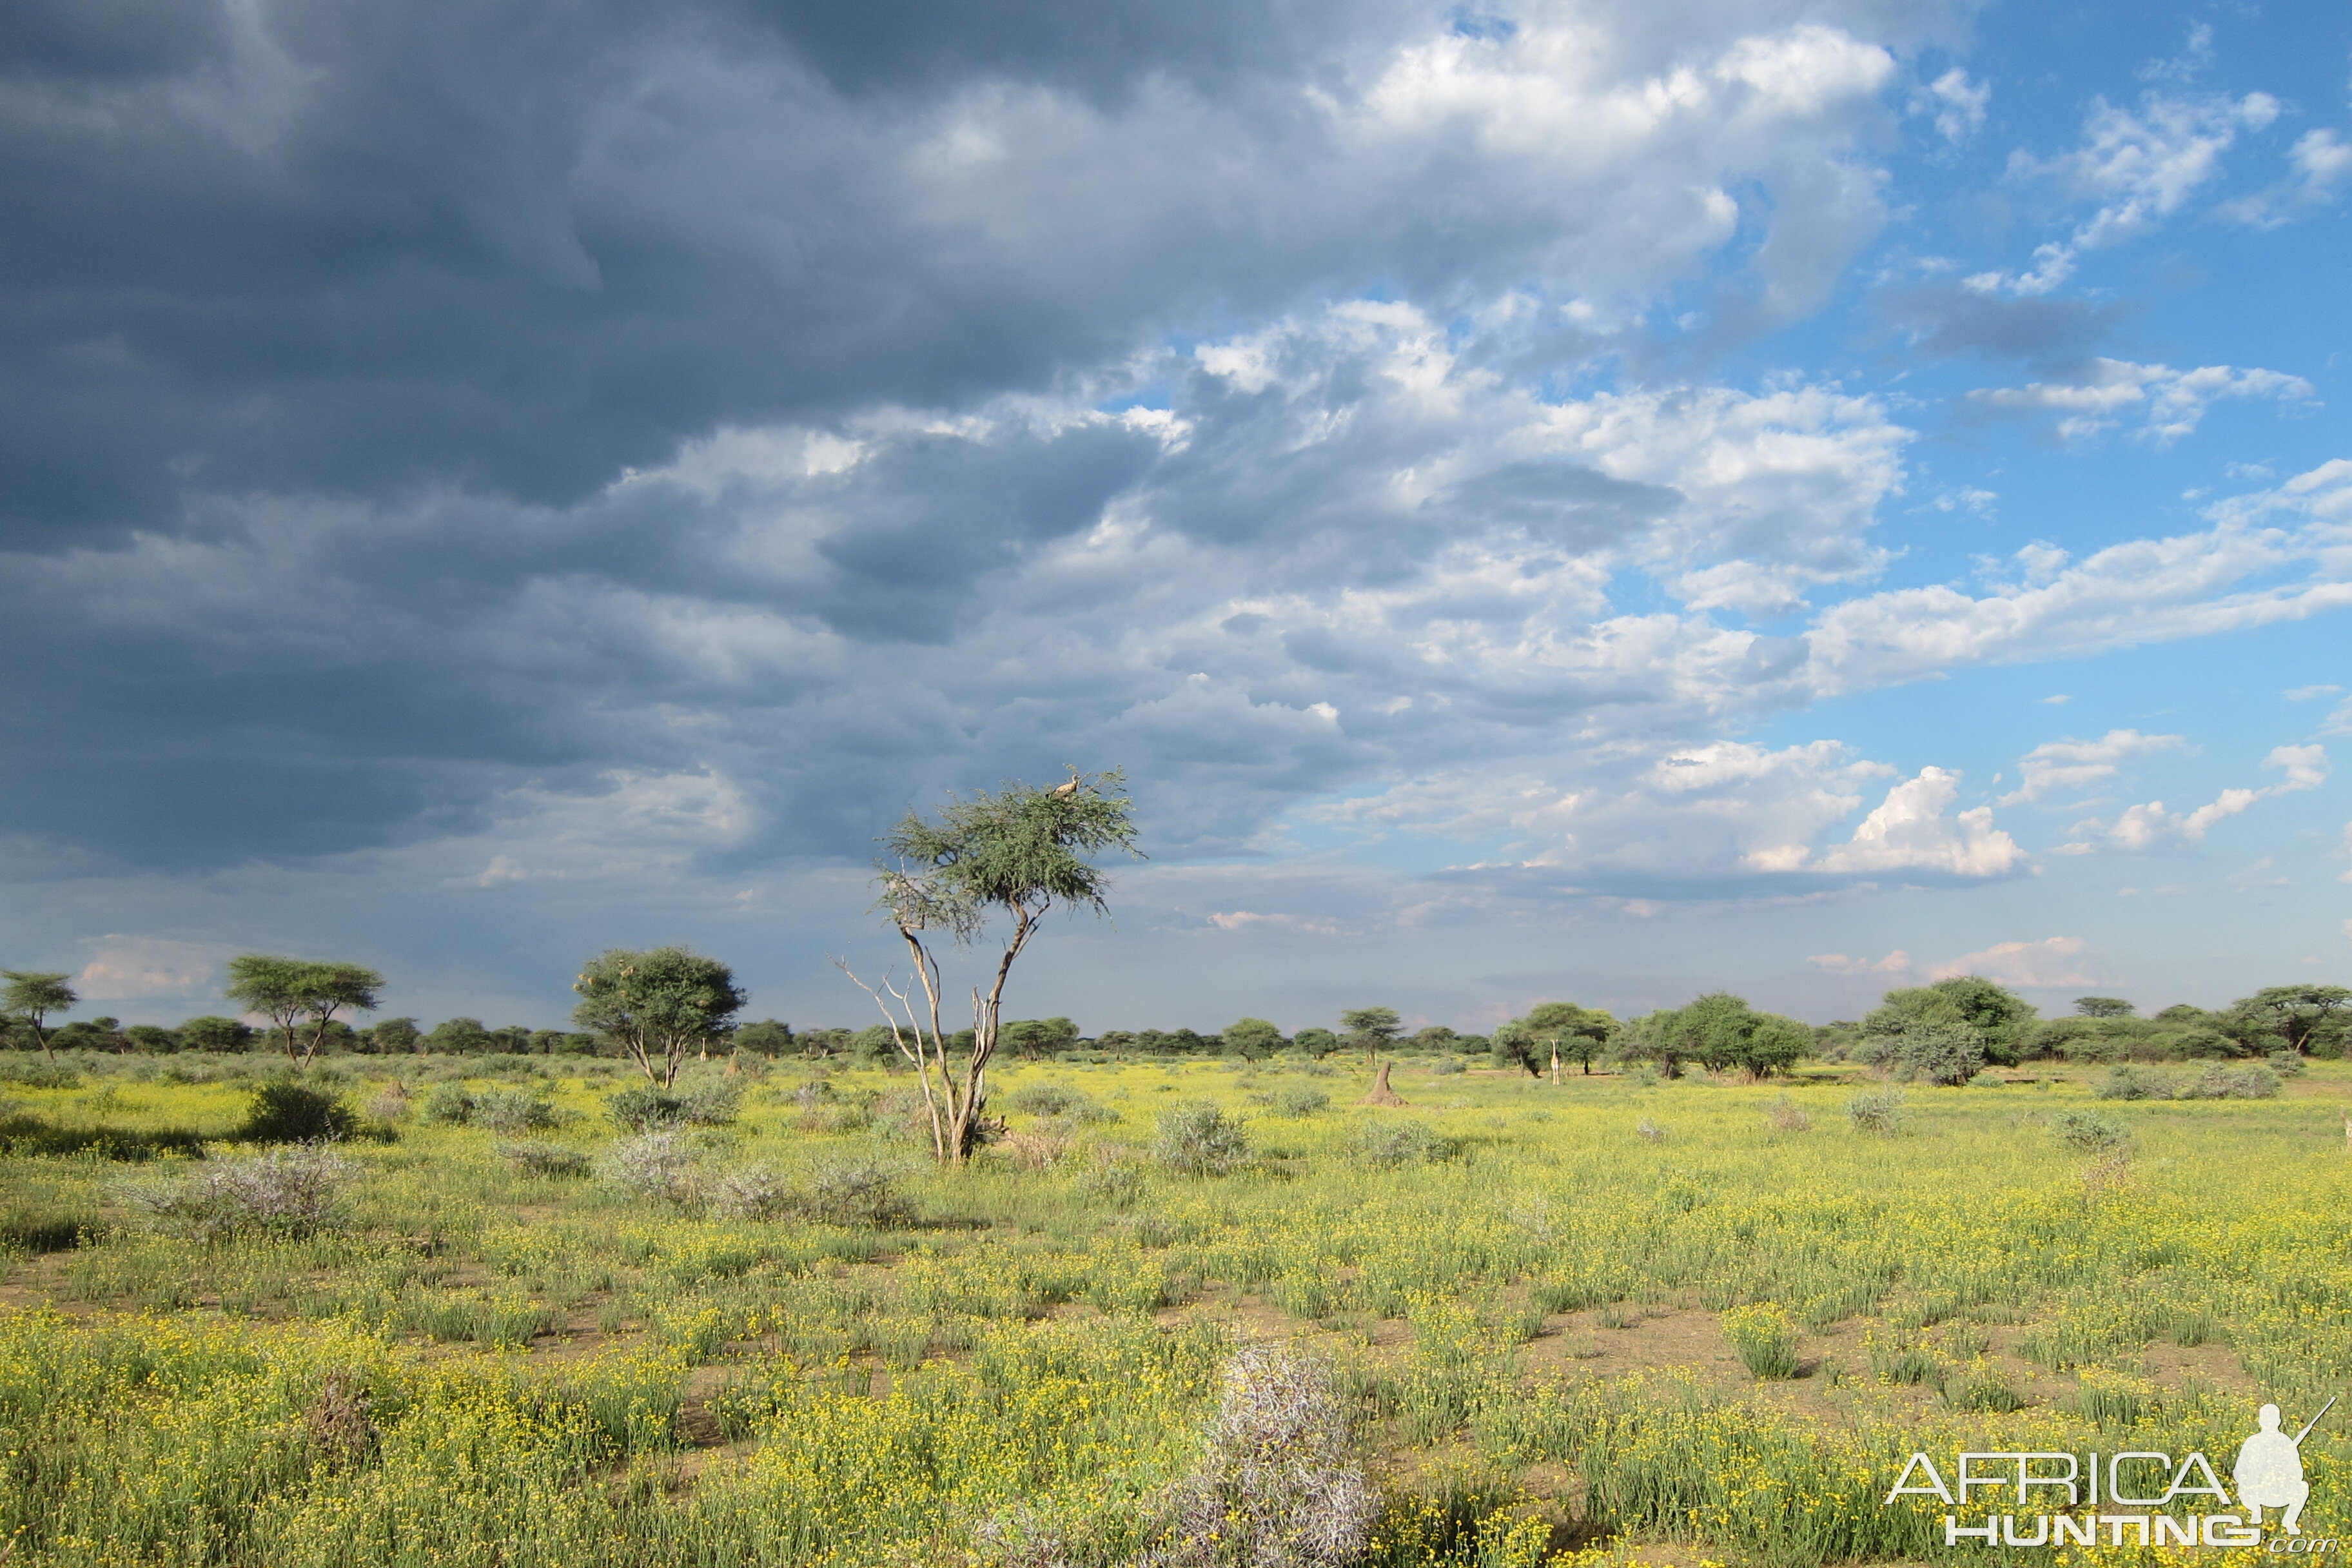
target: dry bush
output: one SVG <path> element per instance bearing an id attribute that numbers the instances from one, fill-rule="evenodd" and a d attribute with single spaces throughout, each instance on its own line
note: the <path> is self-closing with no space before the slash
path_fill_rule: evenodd
<path id="1" fill-rule="evenodd" d="M 499 1131 L 513 1132 L 554 1127 L 557 1118 L 551 1101 L 540 1093 L 519 1089 L 492 1089 L 473 1097 L 468 1121 L 470 1124 Z"/>
<path id="2" fill-rule="evenodd" d="M 339 1468 L 363 1460 L 375 1447 L 380 1435 L 371 1417 L 372 1397 L 363 1377 L 355 1371 L 337 1367 L 327 1372 L 319 1391 L 303 1412 L 302 1424 L 310 1441 L 326 1458 L 330 1468 Z"/>
<path id="3" fill-rule="evenodd" d="M 1322 1368 L 1277 1345 L 1244 1349 L 1227 1364 L 1220 1409 L 1193 1470 L 1169 1492 L 1163 1542 L 1146 1561 L 1161 1568 L 1333 1568 L 1358 1561 L 1367 1548 L 1378 1505 L 1372 1488 L 1354 1458 L 1348 1416 Z"/>
<path id="4" fill-rule="evenodd" d="M 694 1150 L 683 1134 L 656 1131 L 615 1142 L 597 1163 L 597 1173 L 602 1178 L 633 1196 L 683 1205 L 693 1201 L 698 1192 Z"/>
<path id="5" fill-rule="evenodd" d="M 760 1221 L 771 1220 L 793 1208 L 795 1197 L 784 1179 L 771 1167 L 756 1163 L 722 1174 L 711 1184 L 710 1200 L 712 1209 L 724 1216 Z"/>
<path id="6" fill-rule="evenodd" d="M 1811 1122 L 1807 1113 L 1784 1094 L 1774 1101 L 1765 1111 L 1766 1120 L 1777 1131 L 1800 1132 L 1810 1130 Z"/>
<path id="7" fill-rule="evenodd" d="M 172 1181 L 124 1189 L 125 1203 L 150 1215 L 163 1228 L 209 1243 L 244 1233 L 298 1237 L 337 1226 L 341 1220 L 339 1199 L 342 1186 L 357 1173 L 355 1167 L 319 1146 L 277 1149 L 243 1160 L 208 1162 L 204 1169 Z"/>
<path id="8" fill-rule="evenodd" d="M 495 1152 L 522 1173 L 541 1177 L 576 1177 L 588 1175 L 592 1163 L 585 1155 L 575 1151 L 543 1142 L 526 1142 L 499 1144 Z"/>
<path id="9" fill-rule="evenodd" d="M 1031 1171 L 1043 1171 L 1052 1168 L 1068 1152 L 1069 1138 L 1050 1129 L 1007 1131 L 996 1144 L 1020 1168 Z"/>
<path id="10" fill-rule="evenodd" d="M 840 1226 L 878 1227 L 909 1223 L 914 1217 L 913 1204 L 897 1190 L 899 1173 L 895 1167 L 874 1160 L 851 1158 L 822 1163 L 813 1171 L 807 1193 L 797 1200 L 798 1206 L 812 1219 Z"/>

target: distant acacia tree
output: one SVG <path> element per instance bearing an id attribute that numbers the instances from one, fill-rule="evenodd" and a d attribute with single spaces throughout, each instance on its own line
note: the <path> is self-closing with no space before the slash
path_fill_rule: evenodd
<path id="1" fill-rule="evenodd" d="M 244 954 L 231 960 L 225 996 L 269 1019 L 279 1032 L 289 1060 L 307 1069 L 327 1037 L 329 1025 L 338 1011 L 373 1011 L 385 981 L 377 971 L 350 963 L 312 961 L 264 954 Z M 312 1025 L 308 1040 L 302 1039 L 299 1026 L 306 1021 Z"/>
<path id="2" fill-rule="evenodd" d="M 1696 1061 L 1714 1072 L 1731 1068 L 1760 1079 L 1786 1069 L 1813 1047 L 1813 1031 L 1796 1020 L 1755 1011 L 1743 998 L 1724 992 L 1703 994 L 1680 1009 L 1661 1009 L 1625 1026 L 1617 1052 L 1622 1059 L 1655 1061 L 1668 1077 L 1678 1076 L 1685 1062 Z M 1951 1004 L 1939 999 L 1938 1005 L 1951 1011 Z"/>
<path id="3" fill-rule="evenodd" d="M 30 1030 L 46 1057 L 55 1058 L 46 1020 L 50 1014 L 70 1011 L 80 1001 L 63 973 L 0 971 L 0 1005 L 11 1020 Z"/>
<path id="4" fill-rule="evenodd" d="M 1014 1020 L 1003 1022 L 1000 1031 L 1001 1048 L 1018 1058 L 1045 1058 L 1076 1047 L 1080 1037 L 1077 1025 L 1064 1016 L 1045 1019 Z"/>
<path id="5" fill-rule="evenodd" d="M 240 1020 L 213 1016 L 204 1016 L 184 1021 L 179 1030 L 184 1047 L 187 1050 L 223 1053 L 241 1053 L 250 1048 L 254 1033 L 253 1027 Z"/>
<path id="6" fill-rule="evenodd" d="M 1557 1085 L 1562 1060 L 1577 1062 L 1587 1076 L 1591 1073 L 1592 1061 L 1616 1033 L 1618 1022 L 1606 1011 L 1585 1008 L 1570 1002 L 1542 1003 L 1531 1009 L 1523 1024 L 1532 1043 L 1549 1053 L 1551 1076 Z"/>
<path id="7" fill-rule="evenodd" d="M 2073 1004 L 2076 1016 L 2095 1018 L 2130 1017 L 2136 1014 L 2136 1005 L 2127 999 L 2091 995 L 2076 997 Z"/>
<path id="8" fill-rule="evenodd" d="M 982 1133 L 987 1069 L 1000 1042 L 1002 998 L 1012 967 L 1055 906 L 1107 913 L 1107 879 L 1093 859 L 1114 850 L 1140 859 L 1123 772 L 1115 769 L 1089 777 L 1073 770 L 1069 782 L 1047 790 L 1015 782 L 998 794 L 977 792 L 968 800 L 950 797 L 935 823 L 910 812 L 884 841 L 885 854 L 877 863 L 879 908 L 901 937 L 915 969 L 911 985 L 866 984 L 842 961 L 835 962 L 881 1008 L 897 1051 L 919 1069 L 937 1159 L 961 1165 Z M 971 946 L 999 917 L 1010 923 L 990 979 L 972 990 L 973 1026 L 965 1043 L 943 1029 L 944 983 L 935 943 Z"/>
<path id="9" fill-rule="evenodd" d="M 1253 1016 L 1245 1016 L 1228 1026 L 1221 1034 L 1227 1048 L 1246 1059 L 1255 1060 L 1271 1055 L 1284 1045 L 1280 1026 L 1268 1020 Z"/>
<path id="10" fill-rule="evenodd" d="M 1391 1049 L 1402 1030 L 1402 1020 L 1395 1009 L 1383 1005 L 1344 1011 L 1339 1019 L 1347 1032 L 1342 1042 L 1351 1048 L 1364 1050 L 1369 1064 L 1381 1051 Z"/>
<path id="11" fill-rule="evenodd" d="M 618 1044 L 651 1081 L 665 1089 L 673 1085 L 688 1048 L 707 1049 L 711 1041 L 728 1034 L 732 1018 L 749 999 L 736 985 L 729 965 L 675 945 L 647 951 L 609 950 L 584 966 L 573 988 L 583 998 L 572 1014 L 575 1022 Z"/>
<path id="12" fill-rule="evenodd" d="M 2303 1055 L 2340 1055 L 2347 1006 L 2352 1006 L 2352 990 L 2340 985 L 2307 984 L 2266 987 L 2233 1005 L 2231 1011 L 2266 1026 L 2289 1049 Z"/>

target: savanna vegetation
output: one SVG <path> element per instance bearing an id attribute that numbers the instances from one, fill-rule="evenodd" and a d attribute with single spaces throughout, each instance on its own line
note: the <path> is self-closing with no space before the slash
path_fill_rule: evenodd
<path id="1" fill-rule="evenodd" d="M 1946 1518 L 1976 1526 L 2000 1504 L 1887 1497 L 1913 1452 L 2232 1454 L 2265 1400 L 2300 1424 L 2352 1387 L 2352 1085 L 2341 987 L 2278 986 L 2217 1013 L 2087 997 L 2053 1021 L 1979 976 L 1893 991 L 1864 1020 L 1815 1029 L 1718 992 L 1633 1019 L 1557 1001 L 1475 1037 L 1368 1005 L 1286 1037 L 1275 1023 L 1084 1037 L 1068 1019 L 1003 1019 L 1007 976 L 1049 910 L 1103 909 L 1096 856 L 1132 847 L 1118 776 L 974 796 L 890 838 L 879 906 L 909 968 L 856 979 L 884 1018 L 860 1030 L 739 1022 L 747 999 L 724 963 L 676 947 L 601 953 L 579 973 L 575 1034 L 350 1021 L 375 1007 L 383 979 L 358 963 L 248 954 L 231 967 L 229 998 L 260 1023 L 211 1015 L 169 1031 L 58 1022 L 79 1005 L 64 974 L 5 973 L 14 1051 L 0 1053 L 0 1561 L 14 1564 L 983 1565 L 1309 1568 L 1907 1562 L 2016 1549 L 1947 1546 Z M 2307 1538 L 2346 1532 L 2349 1417 L 2309 1431 Z M 950 968 L 977 955 L 971 1027 L 951 1027 Z M 2060 1563 L 2181 1556 L 2122 1536 Z"/>
<path id="2" fill-rule="evenodd" d="M 2111 1068 L 2032 1066 L 1949 1088 L 1854 1065 L 1664 1076 L 1649 1059 L 1559 1081 L 1459 1054 L 1408 1058 L 1390 1079 L 1403 1104 L 1364 1108 L 1365 1064 L 1291 1051 L 1266 1060 L 1020 1064 L 1000 1074 L 992 1133 L 961 1166 L 939 1163 L 913 1075 L 829 1062 L 690 1061 L 666 1089 L 617 1060 L 324 1057 L 298 1085 L 261 1057 L 16 1056 L 6 1125 L 110 1131 L 116 1146 L 16 1146 L 0 1159 L 0 1534 L 20 1563 L 1242 1562 L 1191 1539 L 1209 1514 L 1339 1532 L 1332 1556 L 1301 1538 L 1266 1562 L 1526 1563 L 1622 1556 L 1793 1563 L 1941 1556 L 1940 1508 L 1880 1507 L 1894 1466 L 1914 1449 L 2233 1451 L 2261 1398 L 2301 1419 L 2352 1381 L 2346 1068 L 2323 1060 L 2253 1098 L 2102 1098 Z M 2317 1488 L 2305 1530 L 2341 1531 L 2342 1427 L 2324 1422 L 2305 1444 Z M 1234 1456 L 1273 1431 L 1320 1481 L 1259 1476 Z M 1283 1484 L 1335 1502 L 1319 1515 L 1259 1495 Z"/>

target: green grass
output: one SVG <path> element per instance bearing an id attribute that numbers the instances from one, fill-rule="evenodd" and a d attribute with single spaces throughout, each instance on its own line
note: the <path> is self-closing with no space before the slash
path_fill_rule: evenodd
<path id="1" fill-rule="evenodd" d="M 996 1079 L 1013 1133 L 1038 1135 L 955 1176 L 929 1169 L 903 1116 L 906 1078 L 835 1073 L 831 1097 L 802 1104 L 798 1064 L 750 1081 L 738 1123 L 693 1132 L 706 1174 L 761 1163 L 793 1184 L 849 1158 L 896 1168 L 911 1216 L 883 1227 L 736 1219 L 516 1169 L 499 1131 L 405 1119 L 394 1145 L 352 1144 L 344 1228 L 299 1240 L 184 1241 L 150 1232 L 118 1195 L 139 1171 L 84 1153 L 0 1156 L 0 1283 L 19 1306 L 0 1308 L 0 1534 L 16 1564 L 955 1563 L 1022 1519 L 1131 1556 L 1152 1493 L 1187 1462 L 1227 1345 L 1279 1334 L 1331 1362 L 1390 1499 L 1372 1563 L 1535 1563 L 1574 1540 L 1683 1543 L 1718 1561 L 1780 1564 L 1945 1557 L 1933 1520 L 1876 1501 L 1914 1447 L 2233 1453 L 2261 1397 L 2305 1414 L 2352 1385 L 2352 1181 L 2341 1133 L 2352 1072 L 2322 1063 L 2273 1100 L 2104 1102 L 2129 1152 L 2070 1149 L 2052 1124 L 2095 1103 L 2084 1074 L 2026 1097 L 1911 1087 L 1893 1133 L 1853 1124 L 1849 1080 L 1768 1085 L 1434 1073 L 1399 1069 L 1404 1109 L 1358 1110 L 1364 1075 L 1207 1063 L 1015 1067 Z M 77 1062 L 71 1084 L 11 1089 L 24 1113 L 52 1126 L 234 1129 L 268 1063 Z M 420 1103 L 432 1081 L 537 1091 L 552 1110 L 545 1144 L 593 1159 L 616 1135 L 601 1102 L 627 1079 L 566 1059 L 497 1065 L 345 1059 L 338 1089 L 364 1107 L 395 1068 Z M 1230 1175 L 1187 1176 L 1149 1157 L 1163 1112 L 1199 1100 L 1247 1122 L 1251 1154 Z M 369 1388 L 366 1444 L 328 1445 L 315 1404 L 338 1368 Z M 2350 1423 L 2308 1439 L 2314 1475 L 2351 1470 Z M 2340 1487 L 2315 1491 L 2305 1532 L 2346 1532 Z M 1298 1089 L 1330 1096 L 1318 1115 L 1278 1115 Z M 1811 1126 L 1792 1137 L 1767 1116 L 1786 1100 Z"/>

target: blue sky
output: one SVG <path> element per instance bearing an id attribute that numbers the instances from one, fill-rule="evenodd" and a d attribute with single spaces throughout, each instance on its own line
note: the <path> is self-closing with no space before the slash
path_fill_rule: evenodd
<path id="1" fill-rule="evenodd" d="M 2352 15 L 2336 6 L 1774 3 L 1219 6 L 674 4 L 659 6 L 58 4 L 30 7 L 1 45 L 0 519 L 12 746 L 0 773 L 5 963 L 74 973 L 94 1012 L 166 1021 L 214 1008 L 225 958 L 255 948 L 373 963 L 398 1013 L 555 1024 L 580 960 L 608 945 L 686 942 L 736 965 L 761 1016 L 860 1022 L 832 958 L 889 963 L 865 881 L 877 835 L 947 792 L 1123 764 L 1151 858 L 1118 875 L 1116 926 L 1056 926 L 1022 967 L 1012 1005 L 1106 1027 L 1321 1023 L 1368 1002 L 1470 1029 L 1557 996 L 1634 1013 L 1720 985 L 1812 1020 L 1858 1015 L 1886 987 L 1973 970 L 2054 1009 L 2092 990 L 2160 1006 L 2352 972 L 2352 805 L 2333 769 L 2352 731 Z"/>

